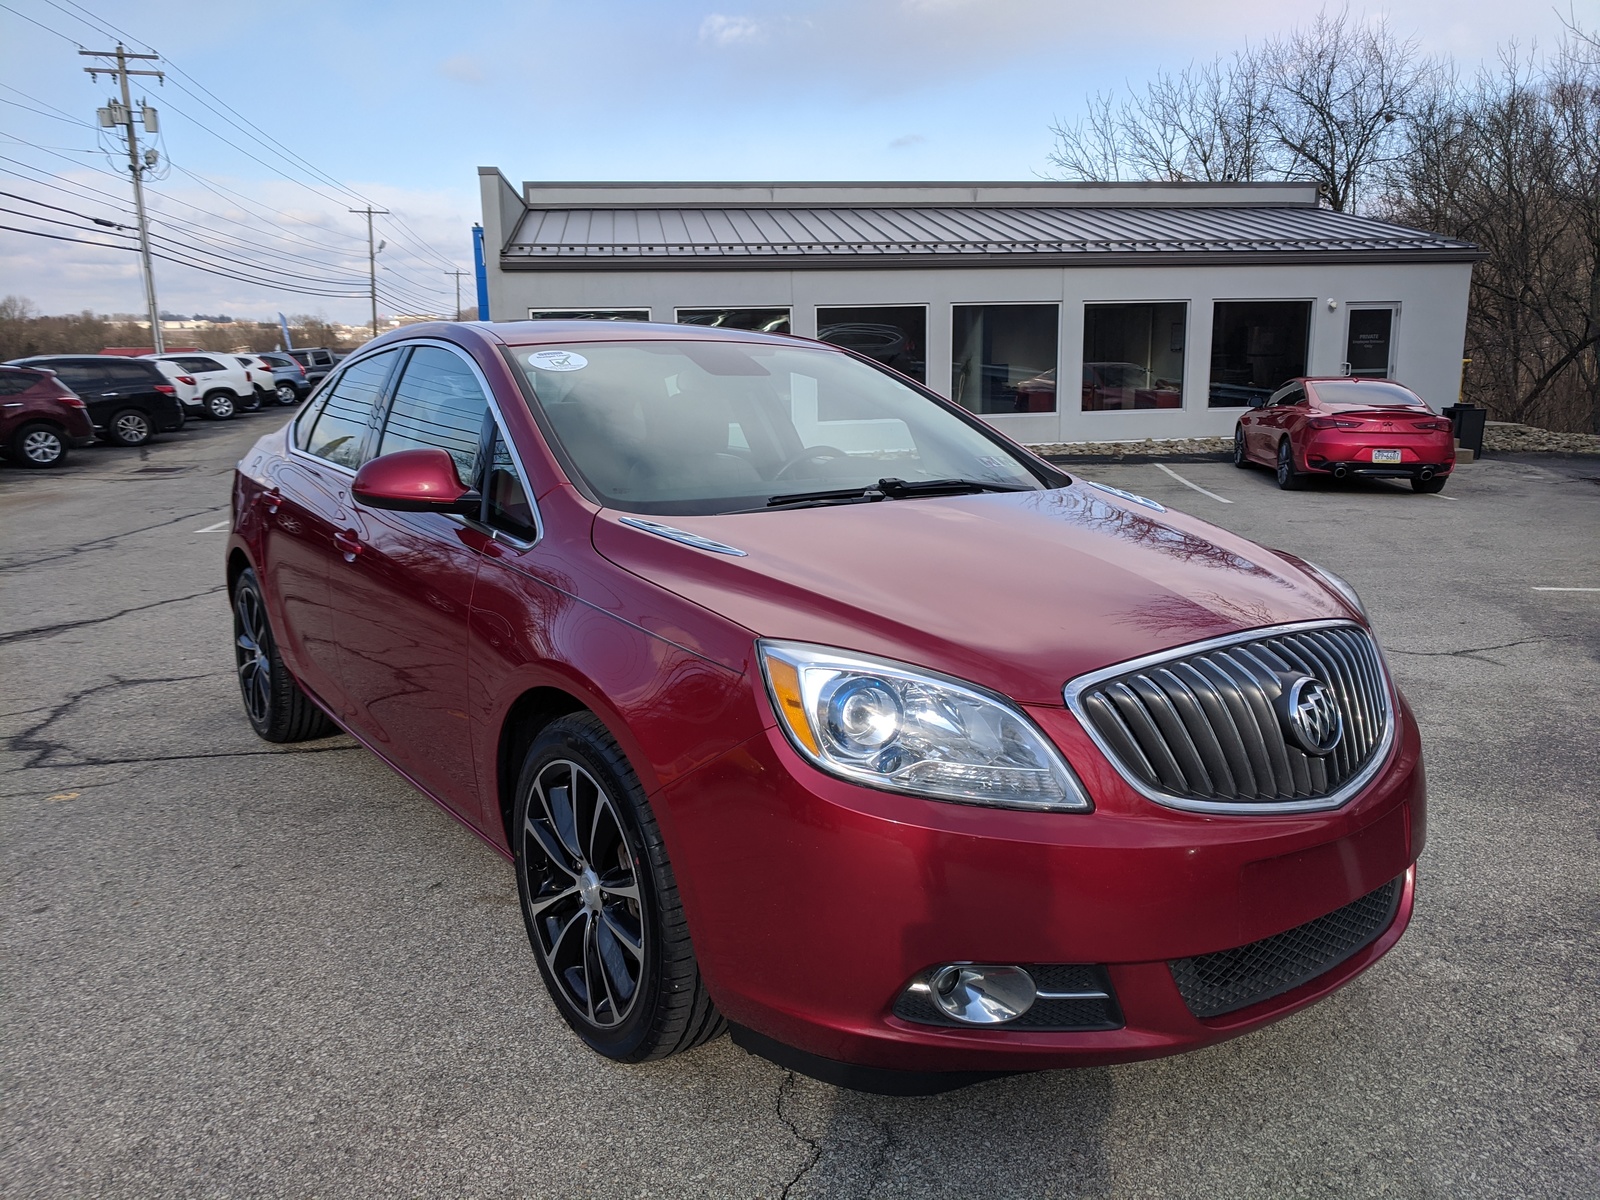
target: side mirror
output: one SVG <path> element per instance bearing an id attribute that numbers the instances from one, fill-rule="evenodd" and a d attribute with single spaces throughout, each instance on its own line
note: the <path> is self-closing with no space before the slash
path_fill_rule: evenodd
<path id="1" fill-rule="evenodd" d="M 399 451 L 370 460 L 359 469 L 352 484 L 352 494 L 358 502 L 375 509 L 408 512 L 435 512 L 473 515 L 479 511 L 482 496 L 461 484 L 453 458 L 442 449 L 430 448 Z"/>
<path id="2" fill-rule="evenodd" d="M 1261 408 L 1266 406 L 1270 397 L 1262 396 L 1251 396 L 1249 403 L 1251 408 Z"/>

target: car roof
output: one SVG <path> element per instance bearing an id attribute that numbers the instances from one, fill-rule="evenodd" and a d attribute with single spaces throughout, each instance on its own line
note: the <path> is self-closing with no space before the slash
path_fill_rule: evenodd
<path id="1" fill-rule="evenodd" d="M 477 322 L 431 322 L 407 326 L 387 333 L 359 348 L 361 352 L 377 347 L 400 344 L 413 339 L 431 337 L 486 346 L 523 346 L 577 342 L 682 340 L 735 342 L 786 346 L 803 345 L 844 352 L 827 344 L 789 335 L 671 323 L 591 320 L 553 320 L 547 321 Z"/>

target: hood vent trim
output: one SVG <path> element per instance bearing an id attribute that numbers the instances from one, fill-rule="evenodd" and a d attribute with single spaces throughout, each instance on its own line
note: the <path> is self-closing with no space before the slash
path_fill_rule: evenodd
<path id="1" fill-rule="evenodd" d="M 724 543 L 664 524 L 633 517 L 624 516 L 617 519 L 622 524 L 694 548 L 731 556 L 746 557 L 747 552 Z"/>

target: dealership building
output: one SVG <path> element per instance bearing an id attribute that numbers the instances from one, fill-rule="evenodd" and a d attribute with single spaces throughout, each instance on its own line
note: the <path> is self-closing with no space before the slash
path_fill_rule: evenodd
<path id="1" fill-rule="evenodd" d="M 1239 411 L 1296 375 L 1351 374 L 1397 379 L 1439 408 L 1458 398 L 1471 265 L 1482 255 L 1468 243 L 1318 207 L 1315 187 L 1301 184 L 859 183 L 525 183 L 517 190 L 495 167 L 480 168 L 488 313 L 495 320 L 583 317 L 718 325 L 817 337 L 851 347 L 924 382 L 1022 441 L 1033 443 L 1178 438 L 1230 433 Z"/>

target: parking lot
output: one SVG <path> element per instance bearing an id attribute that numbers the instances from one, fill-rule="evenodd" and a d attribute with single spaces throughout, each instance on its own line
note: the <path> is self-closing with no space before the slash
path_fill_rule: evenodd
<path id="1" fill-rule="evenodd" d="M 1496 458 L 1463 467 L 1439 497 L 1380 482 L 1279 493 L 1268 473 L 1215 462 L 1068 466 L 1323 564 L 1357 585 L 1425 735 L 1432 809 L 1413 925 L 1392 954 L 1333 998 L 1251 1036 L 1178 1059 L 1003 1079 L 928 1099 L 887 1099 L 846 1092 L 789 1073 L 721 1041 L 659 1065 L 622 1067 L 587 1052 L 548 1003 L 526 943 L 510 868 L 367 752 L 343 736 L 280 750 L 254 738 L 237 702 L 221 557 L 232 463 L 281 411 L 172 434 L 138 451 L 91 448 L 54 473 L 0 467 L 0 710 L 7 770 L 0 803 L 8 949 L 1 1054 L 7 1115 L 1 1170 L 7 1195 L 934 1196 L 1592 1196 L 1600 1192 L 1600 558 L 1600 459 Z"/>

